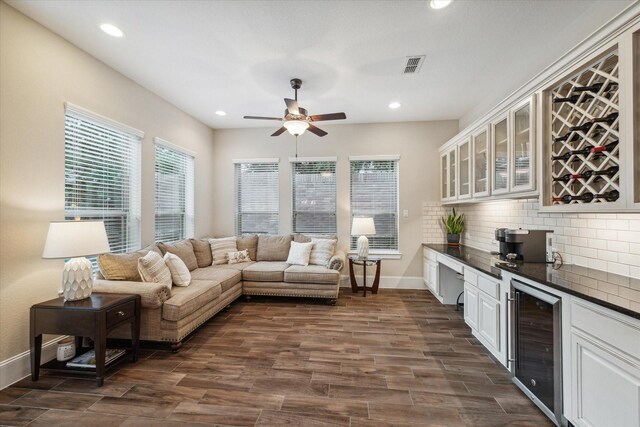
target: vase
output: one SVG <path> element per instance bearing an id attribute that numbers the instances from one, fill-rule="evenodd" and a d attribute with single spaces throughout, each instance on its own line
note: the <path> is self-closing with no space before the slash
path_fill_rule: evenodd
<path id="1" fill-rule="evenodd" d="M 448 246 L 459 246 L 460 242 L 460 234 L 447 234 L 447 242 Z"/>

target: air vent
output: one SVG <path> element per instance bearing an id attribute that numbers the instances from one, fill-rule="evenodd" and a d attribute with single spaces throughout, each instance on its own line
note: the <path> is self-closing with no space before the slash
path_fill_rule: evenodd
<path id="1" fill-rule="evenodd" d="M 414 74 L 419 72 L 425 59 L 426 55 L 419 55 L 415 56 L 408 56 L 403 73 L 404 74 Z"/>

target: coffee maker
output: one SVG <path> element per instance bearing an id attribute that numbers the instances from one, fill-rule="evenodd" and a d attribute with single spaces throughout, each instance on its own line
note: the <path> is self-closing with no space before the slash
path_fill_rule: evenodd
<path id="1" fill-rule="evenodd" d="M 551 238 L 546 235 L 554 232 L 551 230 L 535 230 L 517 229 L 497 228 L 495 231 L 495 238 L 499 243 L 499 254 L 501 259 L 506 259 L 506 254 L 515 253 L 517 256 L 516 260 L 521 260 L 526 262 L 539 263 L 553 262 L 551 243 Z"/>

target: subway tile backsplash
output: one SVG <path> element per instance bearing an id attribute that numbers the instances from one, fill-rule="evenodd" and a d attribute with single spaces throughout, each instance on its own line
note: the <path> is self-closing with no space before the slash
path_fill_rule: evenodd
<path id="1" fill-rule="evenodd" d="M 538 211 L 539 205 L 537 199 L 496 201 L 456 206 L 466 217 L 466 229 L 462 239 L 463 244 L 480 249 L 490 251 L 498 250 L 494 237 L 494 230 L 499 227 L 539 229 L 552 229 L 554 246 L 566 263 L 576 264 L 631 277 L 640 278 L 640 214 L 630 213 L 619 214 L 599 213 L 542 213 Z M 440 218 L 451 210 L 450 206 L 443 207 L 439 202 L 424 202 L 423 207 L 423 243 L 440 243 L 447 240 Z"/>

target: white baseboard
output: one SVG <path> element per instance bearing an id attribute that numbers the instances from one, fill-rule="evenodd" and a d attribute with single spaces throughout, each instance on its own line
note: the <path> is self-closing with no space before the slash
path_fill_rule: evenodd
<path id="1" fill-rule="evenodd" d="M 427 288 L 422 277 L 400 276 L 381 276 L 379 287 L 386 289 L 417 289 L 422 290 Z M 341 287 L 350 287 L 350 279 L 348 275 L 341 275 Z M 367 276 L 367 285 L 370 286 L 373 282 L 375 276 Z M 361 287 L 362 276 L 356 278 Z"/>
<path id="2" fill-rule="evenodd" d="M 0 362 L 0 390 L 4 389 L 12 384 L 17 382 L 31 374 L 30 355 L 30 351 L 26 351 L 22 353 Z M 58 337 L 42 345 L 41 363 L 45 363 L 55 358 L 57 351 L 57 342 L 65 337 Z"/>

